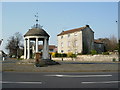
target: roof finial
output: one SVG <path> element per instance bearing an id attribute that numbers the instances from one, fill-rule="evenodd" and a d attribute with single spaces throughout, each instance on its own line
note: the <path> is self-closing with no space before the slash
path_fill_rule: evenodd
<path id="1" fill-rule="evenodd" d="M 42 26 L 37 22 L 39 21 L 38 16 L 38 11 L 35 16 L 36 18 L 36 23 L 35 28 L 41 28 L 41 30 L 43 26 Z"/>
<path id="2" fill-rule="evenodd" d="M 43 26 L 42 26 L 37 22 L 39 21 L 38 17 L 38 13 L 35 14 L 36 22 L 36 24 L 31 28 L 41 28 L 41 30 Z"/>
<path id="3" fill-rule="evenodd" d="M 37 12 L 35 16 L 36 18 L 36 29 L 38 26 L 38 14 Z"/>

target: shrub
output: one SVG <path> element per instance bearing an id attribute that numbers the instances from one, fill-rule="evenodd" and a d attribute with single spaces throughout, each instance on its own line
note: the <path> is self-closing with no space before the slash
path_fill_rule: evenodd
<path id="1" fill-rule="evenodd" d="M 67 54 L 65 53 L 52 53 L 52 57 L 67 57 Z"/>
<path id="2" fill-rule="evenodd" d="M 59 53 L 55 53 L 55 57 L 61 57 L 61 54 Z"/>
<path id="3" fill-rule="evenodd" d="M 65 53 L 61 54 L 61 57 L 67 57 L 67 55 L 68 54 Z"/>
<path id="4" fill-rule="evenodd" d="M 76 54 L 72 54 L 71 57 L 72 58 L 76 58 L 78 56 Z"/>
<path id="5" fill-rule="evenodd" d="M 49 52 L 49 54 L 53 55 L 51 54 L 55 52 Z"/>
<path id="6" fill-rule="evenodd" d="M 23 58 L 19 58 L 16 60 L 25 60 Z"/>
<path id="7" fill-rule="evenodd" d="M 95 50 L 91 50 L 91 54 L 93 55 L 97 54 L 97 51 Z"/>
<path id="8" fill-rule="evenodd" d="M 55 56 L 56 53 L 52 52 L 54 53 L 51 53 L 52 57 L 56 57 Z"/>
<path id="9" fill-rule="evenodd" d="M 68 52 L 67 55 L 67 57 L 71 57 L 73 53 L 72 52 Z"/>
<path id="10" fill-rule="evenodd" d="M 82 53 L 78 53 L 77 55 L 82 55 Z"/>
<path id="11" fill-rule="evenodd" d="M 72 53 L 73 52 L 69 52 L 67 55 L 67 56 L 72 58 L 76 58 L 77 55 Z"/>
<path id="12" fill-rule="evenodd" d="M 109 52 L 104 52 L 101 54 L 105 55 L 109 55 Z"/>
<path id="13" fill-rule="evenodd" d="M 53 57 L 58 57 L 58 53 L 54 53 L 53 51 L 52 56 Z"/>
<path id="14" fill-rule="evenodd" d="M 115 60 L 117 59 L 113 58 L 113 62 L 117 61 Z"/>

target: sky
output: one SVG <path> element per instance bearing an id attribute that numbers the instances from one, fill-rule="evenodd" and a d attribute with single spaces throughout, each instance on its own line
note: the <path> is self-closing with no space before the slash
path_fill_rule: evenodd
<path id="1" fill-rule="evenodd" d="M 0 7 L 2 11 L 2 22 L 0 22 L 0 26 L 2 30 L 2 35 L 0 35 L 0 38 L 3 38 L 3 44 L 2 42 L 3 50 L 7 51 L 5 50 L 5 46 L 10 36 L 12 36 L 14 33 L 19 32 L 23 35 L 35 24 L 35 14 L 38 13 L 40 26 L 41 25 L 42 25 L 44 30 L 50 35 L 50 38 L 49 43 L 53 45 L 57 45 L 57 35 L 62 32 L 61 31 L 65 30 L 64 31 L 68 30 L 85 26 L 87 23 L 95 33 L 94 32 L 94 37 L 95 39 L 100 38 L 107 38 L 113 35 L 116 37 L 118 37 L 118 23 L 115 22 L 118 20 L 118 2 L 2 2 L 1 4 L 0 2 Z"/>

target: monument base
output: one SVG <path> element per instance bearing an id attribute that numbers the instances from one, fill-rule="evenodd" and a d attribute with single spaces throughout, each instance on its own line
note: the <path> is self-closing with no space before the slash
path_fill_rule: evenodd
<path id="1" fill-rule="evenodd" d="M 43 59 L 38 62 L 35 62 L 36 67 L 42 67 L 50 65 L 60 65 L 60 63 L 56 62 L 56 61 L 48 59 Z"/>

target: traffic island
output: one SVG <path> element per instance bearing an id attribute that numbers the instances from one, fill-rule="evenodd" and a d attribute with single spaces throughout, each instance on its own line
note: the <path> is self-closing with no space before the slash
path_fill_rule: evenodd
<path id="1" fill-rule="evenodd" d="M 59 65 L 61 64 L 57 62 L 52 60 L 39 60 L 41 61 L 36 61 L 35 64 L 36 67 L 42 67 L 50 65 Z"/>
<path id="2" fill-rule="evenodd" d="M 51 60 L 51 58 L 49 59 L 42 59 L 42 55 L 40 53 L 36 53 L 35 66 L 38 67 L 42 67 L 50 65 L 59 65 L 61 64 L 55 61 Z"/>

